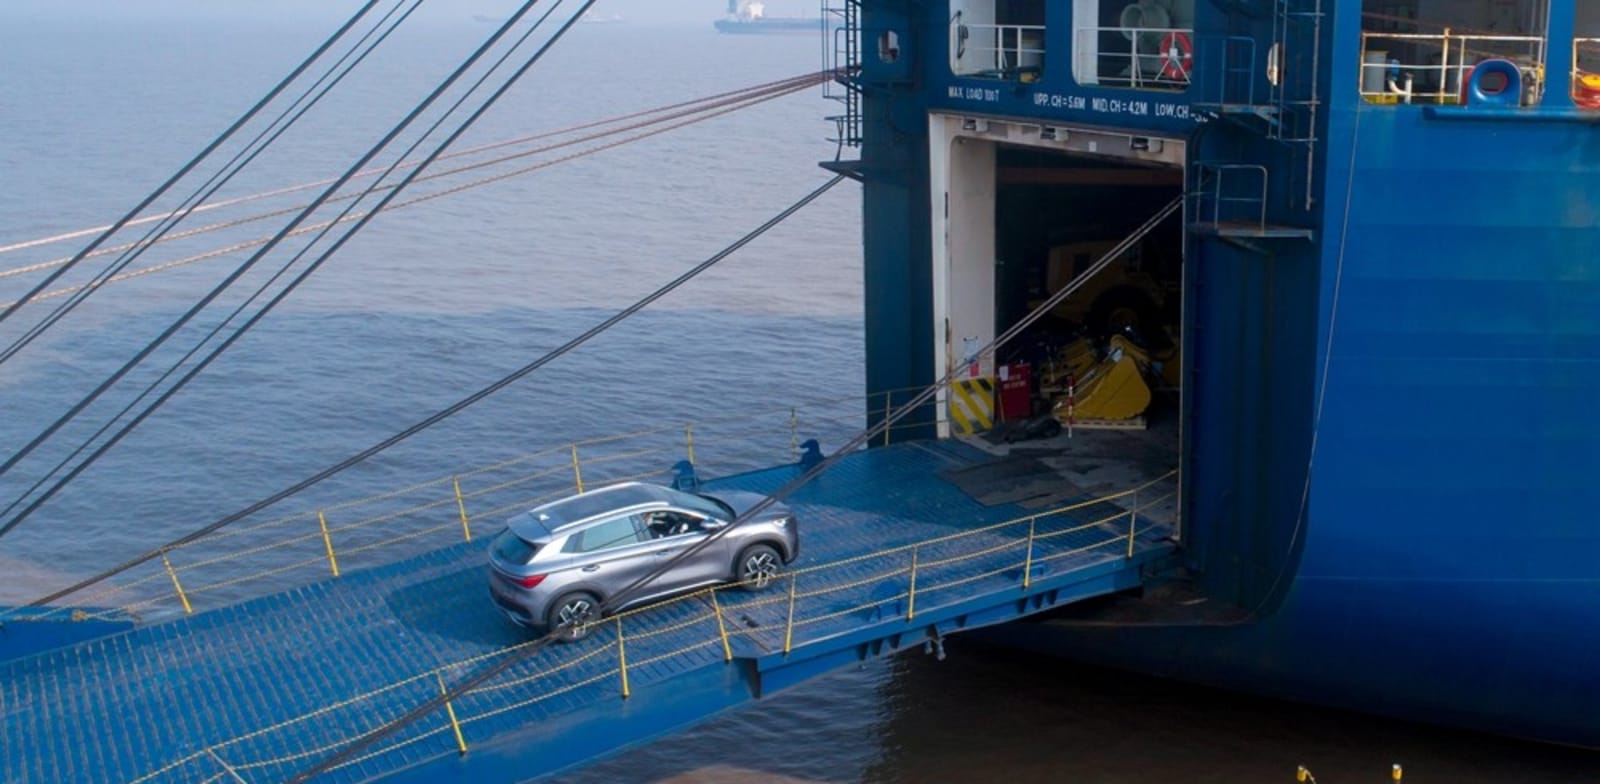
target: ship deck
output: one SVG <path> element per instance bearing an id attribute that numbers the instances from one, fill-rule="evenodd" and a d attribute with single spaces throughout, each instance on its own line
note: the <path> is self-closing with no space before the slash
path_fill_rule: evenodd
<path id="1" fill-rule="evenodd" d="M 1176 505 L 1168 466 L 1158 455 L 1048 460 L 1043 446 L 992 450 L 949 441 L 908 443 L 852 454 L 790 500 L 802 523 L 803 546 L 790 583 L 761 592 L 707 591 L 610 619 L 583 641 L 526 654 L 529 633 L 508 623 L 486 597 L 483 539 L 258 599 L 0 665 L 0 779 L 13 782 L 112 781 L 281 781 L 476 672 L 511 655 L 522 659 L 438 713 L 406 726 L 318 781 L 475 779 L 496 770 L 528 778 L 661 734 L 847 663 L 936 639 L 939 635 L 1007 620 L 1139 585 L 1141 567 L 1169 555 Z M 708 482 L 708 486 L 772 492 L 800 470 L 789 465 Z"/>

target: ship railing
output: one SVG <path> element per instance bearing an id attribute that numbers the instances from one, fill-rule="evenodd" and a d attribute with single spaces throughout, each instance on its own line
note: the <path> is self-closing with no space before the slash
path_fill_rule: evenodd
<path id="1" fill-rule="evenodd" d="M 1196 222 L 1218 228 L 1229 226 L 1265 231 L 1267 227 L 1267 197 L 1270 186 L 1270 172 L 1266 166 L 1251 164 L 1202 162 L 1196 164 L 1201 185 L 1193 195 L 1195 202 L 1190 211 Z"/>
<path id="2" fill-rule="evenodd" d="M 1572 96 L 1576 104 L 1583 109 L 1600 109 L 1600 37 L 1580 37 L 1573 40 Z"/>
<path id="3" fill-rule="evenodd" d="M 477 541 L 500 532 L 509 516 L 547 501 L 607 484 L 634 480 L 683 485 L 801 460 L 805 442 L 816 438 L 820 445 L 843 443 L 862 429 L 870 413 L 877 418 L 912 399 L 921 387 L 812 400 L 746 414 L 701 417 L 617 435 L 566 442 L 367 496 L 298 500 L 299 509 L 269 518 L 252 518 L 170 549 L 147 565 L 70 598 L 71 606 L 13 607 L 0 613 L 0 622 L 24 620 L 152 620 L 217 608 L 362 569 L 383 565 L 455 543 Z M 884 432 L 875 443 L 887 444 L 932 433 L 938 410 L 932 400 Z"/>
<path id="4" fill-rule="evenodd" d="M 377 685 L 264 728 L 212 743 L 134 780 L 133 784 L 196 780 L 222 772 L 246 780 L 283 780 L 367 734 L 377 716 L 394 715 L 396 705 L 420 705 L 480 671 L 520 655 L 502 672 L 444 702 L 437 714 L 398 728 L 384 744 L 334 769 L 362 764 L 407 750 L 404 764 L 436 756 L 468 753 L 474 744 L 489 741 L 499 727 L 528 725 L 552 699 L 627 700 L 641 677 L 702 667 L 731 666 L 737 657 L 791 652 L 854 632 L 869 623 L 909 623 L 982 594 L 1019 595 L 1043 579 L 1100 564 L 1127 562 L 1169 532 L 1176 517 L 1178 473 L 1174 471 L 1135 486 L 997 523 L 884 548 L 787 572 L 763 587 L 735 584 L 704 589 L 665 602 L 608 616 L 590 625 L 582 641 L 529 651 L 532 641 L 424 669 L 396 682 Z"/>
<path id="5" fill-rule="evenodd" d="M 1080 27 L 1075 30 L 1073 71 L 1075 80 L 1084 85 L 1179 91 L 1187 89 L 1191 82 L 1194 68 L 1194 32 L 1191 28 L 1155 27 Z"/>
<path id="6" fill-rule="evenodd" d="M 950 25 L 952 68 L 955 75 L 962 76 L 1032 81 L 1041 76 L 1046 55 L 1045 26 L 1021 24 L 974 24 L 963 22 L 958 13 Z"/>
<path id="7" fill-rule="evenodd" d="M 1363 99 L 1371 103 L 1390 104 L 1403 103 L 1462 104 L 1465 84 L 1475 66 L 1488 59 L 1506 59 L 1517 65 L 1525 74 L 1523 103 L 1537 103 L 1542 84 L 1547 42 L 1544 36 L 1458 34 L 1447 28 L 1441 34 L 1409 34 L 1382 32 L 1364 32 L 1361 39 L 1359 92 Z"/>

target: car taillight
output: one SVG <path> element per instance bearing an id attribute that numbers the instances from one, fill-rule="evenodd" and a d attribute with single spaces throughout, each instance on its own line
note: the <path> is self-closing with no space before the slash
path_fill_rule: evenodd
<path id="1" fill-rule="evenodd" d="M 547 575 L 540 574 L 522 577 L 516 580 L 517 584 L 526 589 L 530 589 L 536 587 Z"/>

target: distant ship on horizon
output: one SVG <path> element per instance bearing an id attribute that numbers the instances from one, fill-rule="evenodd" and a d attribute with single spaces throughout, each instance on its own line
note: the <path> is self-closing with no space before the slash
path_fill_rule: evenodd
<path id="1" fill-rule="evenodd" d="M 824 30 L 824 17 L 770 17 L 765 15 L 765 5 L 759 0 L 729 0 L 727 15 L 713 24 L 720 33 L 810 33 Z"/>

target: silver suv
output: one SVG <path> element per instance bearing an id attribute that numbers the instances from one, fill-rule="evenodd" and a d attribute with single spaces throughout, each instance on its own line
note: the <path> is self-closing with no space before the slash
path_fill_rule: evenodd
<path id="1" fill-rule="evenodd" d="M 760 494 L 738 491 L 689 493 L 651 484 L 631 482 L 600 488 L 543 505 L 513 518 L 490 548 L 489 594 L 514 623 L 557 632 L 565 640 L 583 638 L 603 603 L 677 554 L 706 539 L 766 498 Z M 798 525 L 789 507 L 776 503 L 644 585 L 617 610 L 717 583 L 736 582 L 753 591 L 767 587 L 799 553 Z"/>

